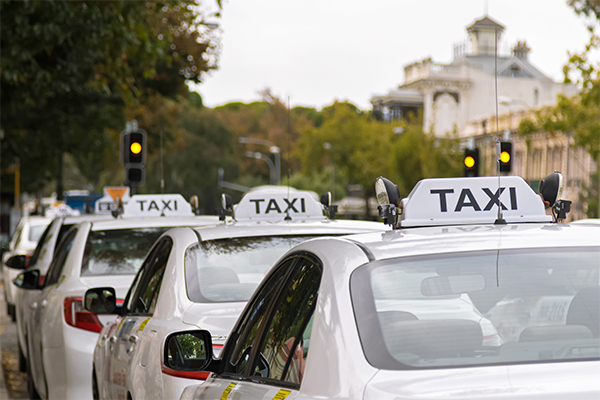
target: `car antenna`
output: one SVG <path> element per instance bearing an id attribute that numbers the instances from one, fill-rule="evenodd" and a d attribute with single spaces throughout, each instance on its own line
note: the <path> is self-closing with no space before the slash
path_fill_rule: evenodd
<path id="1" fill-rule="evenodd" d="M 287 158 L 287 197 L 288 202 L 290 198 L 289 194 L 290 192 L 290 159 L 291 127 L 290 104 L 290 96 L 288 96 L 288 116 L 287 125 L 288 135 Z M 292 220 L 290 213 L 290 207 L 288 206 L 286 210 L 286 215 L 284 219 L 286 221 Z"/>
<path id="2" fill-rule="evenodd" d="M 500 178 L 500 156 L 501 152 L 500 147 L 500 142 L 498 137 L 499 131 L 499 122 L 498 99 L 498 30 L 498 26 L 495 26 L 495 44 L 494 51 L 495 49 L 494 57 L 495 64 L 494 68 L 495 98 L 496 134 L 494 140 L 495 140 L 496 154 L 496 169 L 498 180 L 498 214 L 497 218 L 494 223 L 496 225 L 506 225 L 507 223 L 502 214 L 502 204 L 500 198 L 500 191 L 501 187 Z"/>

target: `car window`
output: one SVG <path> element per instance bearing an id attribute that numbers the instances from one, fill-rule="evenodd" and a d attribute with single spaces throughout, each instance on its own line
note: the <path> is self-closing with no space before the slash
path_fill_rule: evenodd
<path id="1" fill-rule="evenodd" d="M 598 359 L 600 355 L 600 248 L 556 248 L 486 251 L 399 258 L 372 262 L 357 269 L 351 276 L 351 290 L 357 325 L 366 357 L 374 367 L 389 369 L 453 367 L 492 364 L 513 364 Z"/>
<path id="2" fill-rule="evenodd" d="M 60 242 L 65 235 L 74 224 L 63 224 L 60 229 L 56 240 L 56 244 L 60 243 Z M 57 249 L 57 245 L 54 250 L 56 253 Z"/>
<path id="3" fill-rule="evenodd" d="M 57 283 L 62 272 L 68 255 L 72 247 L 75 238 L 77 233 L 77 228 L 74 228 L 68 232 L 61 242 L 57 251 L 49 268 L 46 280 L 45 281 L 45 286 L 49 286 Z"/>
<path id="4" fill-rule="evenodd" d="M 85 247 L 81 271 L 81 276 L 90 276 L 136 274 L 149 250 L 156 241 L 168 228 L 160 228 L 147 228 L 94 231 L 90 232 Z"/>
<path id="5" fill-rule="evenodd" d="M 47 226 L 45 225 L 30 225 L 30 227 L 28 235 L 28 240 L 32 242 L 36 242 L 36 244 L 39 240 L 39 239 L 45 230 Z"/>
<path id="6" fill-rule="evenodd" d="M 294 246 L 315 236 L 266 236 L 258 237 L 233 238 L 203 241 L 189 247 L 186 251 L 185 259 L 186 289 L 190 300 L 200 303 L 210 303 L 247 301 L 253 293 L 266 274 L 279 258 Z"/>
<path id="7" fill-rule="evenodd" d="M 134 303 L 136 299 L 135 295 L 138 287 L 144 275 L 149 269 L 153 264 L 153 260 L 156 260 L 155 254 L 161 250 L 162 246 L 162 242 L 158 242 L 152 249 L 144 261 L 142 265 L 136 275 L 132 283 L 124 301 L 124 305 L 127 311 L 131 312 L 134 308 Z"/>
<path id="8" fill-rule="evenodd" d="M 251 355 L 252 346 L 259 333 L 261 325 L 273 301 L 275 301 L 277 294 L 289 273 L 295 260 L 289 259 L 279 266 L 272 275 L 271 274 L 262 285 L 250 304 L 246 309 L 241 321 L 234 332 L 230 336 L 236 337 L 235 343 L 232 341 L 228 342 L 228 346 L 234 349 L 225 356 L 228 361 L 225 372 L 229 375 L 242 375 L 249 360 Z"/>
<path id="9" fill-rule="evenodd" d="M 136 298 L 133 304 L 132 313 L 137 314 L 151 314 L 154 312 L 162 281 L 167 265 L 172 246 L 172 240 L 166 237 L 162 242 L 158 250 L 154 253 L 146 271 L 143 275 L 136 293 Z"/>
<path id="10" fill-rule="evenodd" d="M 322 275 L 321 263 L 314 259 L 302 257 L 299 262 L 291 279 L 287 284 L 284 292 L 280 295 L 280 299 L 276 308 L 265 331 L 263 342 L 260 347 L 259 355 L 255 360 L 252 375 L 279 381 L 284 381 L 290 384 L 297 385 L 301 383 L 308 354 L 312 324 L 312 319 L 316 305 L 317 297 Z"/>
<path id="11" fill-rule="evenodd" d="M 55 224 L 51 224 L 46 227 L 46 228 L 39 239 L 35 249 L 29 262 L 29 266 L 30 266 L 34 265 L 37 261 L 39 257 L 42 248 L 47 242 L 51 237 L 52 235 L 49 236 L 49 233 L 54 225 Z"/>

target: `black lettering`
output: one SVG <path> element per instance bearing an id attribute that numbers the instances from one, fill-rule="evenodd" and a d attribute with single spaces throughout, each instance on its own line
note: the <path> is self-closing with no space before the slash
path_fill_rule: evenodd
<path id="1" fill-rule="evenodd" d="M 162 200 L 163 206 L 163 211 L 167 209 L 171 211 L 173 211 L 170 207 L 169 205 L 171 201 L 169 200 L 165 202 L 166 201 Z"/>
<path id="2" fill-rule="evenodd" d="M 271 211 L 273 210 L 279 212 L 277 213 L 281 213 L 281 211 L 275 199 L 270 199 L 266 209 L 265 214 L 267 214 Z"/>
<path id="3" fill-rule="evenodd" d="M 153 209 L 157 209 L 155 210 L 160 211 L 158 207 L 158 206 L 155 201 L 151 201 L 149 207 L 148 206 L 148 211 L 152 210 Z"/>
<path id="4" fill-rule="evenodd" d="M 254 202 L 255 204 L 255 208 L 256 214 L 260 214 L 260 202 L 266 201 L 263 199 L 251 199 L 250 202 Z"/>
<path id="5" fill-rule="evenodd" d="M 286 212 L 291 209 L 292 210 L 297 213 L 300 212 L 294 207 L 294 203 L 299 199 L 295 198 L 290 202 L 288 199 L 284 199 L 285 203 L 286 201 L 287 206 L 286 210 L 283 212 Z"/>
<path id="6" fill-rule="evenodd" d="M 510 187 L 509 189 L 510 193 L 511 205 L 511 210 L 516 210 L 518 209 L 517 205 L 517 201 L 516 188 L 514 187 Z"/>
<path id="7" fill-rule="evenodd" d="M 431 195 L 432 194 L 439 194 L 440 196 L 440 211 L 443 212 L 447 212 L 447 207 L 446 194 L 450 193 L 454 193 L 454 189 L 434 189 L 430 190 Z"/>
<path id="8" fill-rule="evenodd" d="M 140 210 L 143 211 L 144 211 L 144 203 L 147 201 L 145 200 L 137 200 L 137 203 L 140 204 Z"/>
<path id="9" fill-rule="evenodd" d="M 505 189 L 505 188 L 501 187 L 494 193 L 493 194 L 489 188 L 484 188 L 482 189 L 490 198 L 490 199 L 483 211 L 487 211 L 491 210 L 494 205 L 500 204 L 503 210 L 507 209 L 502 203 L 499 198 Z"/>
<path id="10" fill-rule="evenodd" d="M 455 212 L 460 212 L 464 206 L 465 207 L 470 206 L 471 208 L 472 206 L 475 211 L 481 211 L 481 210 L 472 193 L 468 188 L 464 188 L 466 189 L 462 189 L 460 196 L 455 209 Z M 469 202 L 465 202 L 465 201 L 468 197 Z"/>
<path id="11" fill-rule="evenodd" d="M 306 211 L 305 206 L 305 199 L 303 198 L 301 198 L 301 211 L 304 212 Z"/>

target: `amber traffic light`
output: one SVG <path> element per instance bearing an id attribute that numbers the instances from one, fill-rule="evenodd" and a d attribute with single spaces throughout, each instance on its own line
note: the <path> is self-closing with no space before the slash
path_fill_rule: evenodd
<path id="1" fill-rule="evenodd" d="M 499 171 L 505 173 L 510 173 L 512 169 L 512 142 L 506 141 L 502 141 L 504 142 L 500 142 L 500 148 L 499 167 Z"/>
<path id="2" fill-rule="evenodd" d="M 476 147 L 475 149 L 465 149 L 463 161 L 464 167 L 464 177 L 475 177 L 479 176 L 479 151 Z"/>

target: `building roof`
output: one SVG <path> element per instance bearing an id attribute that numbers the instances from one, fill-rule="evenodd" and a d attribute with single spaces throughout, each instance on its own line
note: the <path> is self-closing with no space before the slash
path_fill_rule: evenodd
<path id="1" fill-rule="evenodd" d="M 498 76 L 504 76 L 506 75 L 505 71 L 513 65 L 517 65 L 522 69 L 527 72 L 526 76 L 537 79 L 548 81 L 553 81 L 534 66 L 527 60 L 512 56 L 514 57 L 498 57 Z M 468 55 L 454 59 L 450 65 L 458 65 L 465 60 L 470 66 L 481 68 L 481 70 L 490 75 L 494 75 L 495 65 L 494 55 Z"/>
<path id="2" fill-rule="evenodd" d="M 485 17 L 477 21 L 468 27 L 467 26 L 467 31 L 470 31 L 468 32 L 484 29 L 495 28 L 497 27 L 499 31 L 503 31 L 504 30 L 504 26 L 496 22 L 487 16 L 485 16 Z"/>

